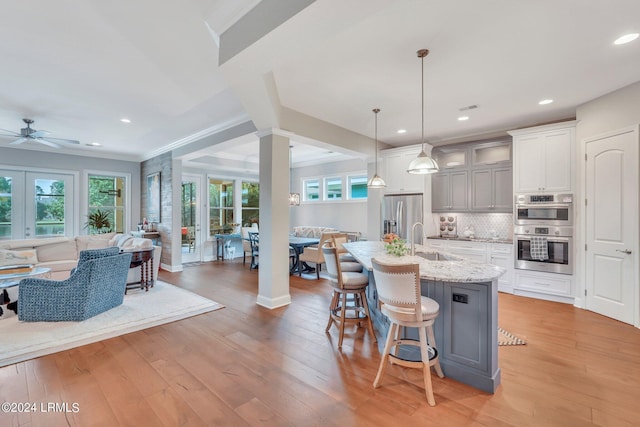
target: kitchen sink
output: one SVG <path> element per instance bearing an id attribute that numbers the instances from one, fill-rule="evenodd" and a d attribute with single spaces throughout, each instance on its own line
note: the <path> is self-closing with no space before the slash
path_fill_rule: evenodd
<path id="1" fill-rule="evenodd" d="M 435 251 L 432 251 L 428 252 L 416 252 L 415 255 L 427 260 L 434 261 L 454 261 L 460 259 Z"/>

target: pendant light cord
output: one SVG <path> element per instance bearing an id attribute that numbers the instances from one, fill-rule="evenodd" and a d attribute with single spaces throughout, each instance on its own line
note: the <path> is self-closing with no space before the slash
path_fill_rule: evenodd
<path id="1" fill-rule="evenodd" d="M 421 121 L 422 119 L 422 126 L 421 145 L 421 149 L 424 153 L 424 129 L 425 125 L 424 114 L 424 64 L 424 56 L 425 55 L 421 56 L 421 70 L 422 82 L 421 86 L 422 96 L 422 102 L 421 106 L 422 114 Z"/>

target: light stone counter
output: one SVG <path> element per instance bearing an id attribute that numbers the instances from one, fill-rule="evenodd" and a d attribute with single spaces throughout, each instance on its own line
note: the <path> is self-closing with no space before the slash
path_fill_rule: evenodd
<path id="1" fill-rule="evenodd" d="M 387 254 L 384 249 L 385 242 L 375 241 L 359 241 L 344 244 L 344 248 L 361 264 L 371 272 L 372 268 L 371 259 L 374 257 L 383 263 L 394 264 L 419 263 L 421 279 L 434 280 L 459 283 L 490 282 L 499 277 L 507 271 L 503 268 L 489 264 L 479 263 L 465 259 L 459 256 L 443 252 L 436 251 L 417 244 L 415 250 L 416 254 L 431 255 L 438 255 L 441 260 L 430 260 L 418 255 L 407 255 L 399 257 L 394 255 Z"/>

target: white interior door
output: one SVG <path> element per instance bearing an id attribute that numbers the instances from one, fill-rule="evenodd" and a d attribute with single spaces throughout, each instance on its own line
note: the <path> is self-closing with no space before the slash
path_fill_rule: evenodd
<path id="1" fill-rule="evenodd" d="M 586 241 L 587 245 L 586 258 L 586 304 L 587 309 L 632 325 L 638 304 L 638 188 L 638 134 L 637 127 L 613 133 L 586 141 L 587 162 L 586 167 Z"/>
<path id="2" fill-rule="evenodd" d="M 182 259 L 182 263 L 200 262 L 202 255 L 202 243 L 201 212 L 202 206 L 201 199 L 201 177 L 198 175 L 193 175 L 183 174 L 182 179 L 181 212 L 181 232 L 182 240 L 181 245 Z"/>

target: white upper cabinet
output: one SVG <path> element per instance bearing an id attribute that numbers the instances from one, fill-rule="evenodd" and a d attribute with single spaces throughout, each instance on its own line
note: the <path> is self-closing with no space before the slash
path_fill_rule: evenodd
<path id="1" fill-rule="evenodd" d="M 514 164 L 513 169 L 515 193 L 557 192 L 572 192 L 573 188 L 575 169 L 575 121 L 518 130 L 509 132 L 513 137 Z"/>
<path id="2" fill-rule="evenodd" d="M 409 174 L 407 171 L 411 162 L 416 158 L 421 151 L 421 145 L 381 150 L 380 155 L 382 160 L 381 177 L 385 180 L 386 184 L 385 193 L 423 193 L 425 189 L 425 183 L 426 175 L 421 175 Z M 425 151 L 428 151 L 428 146 L 425 144 Z"/>

